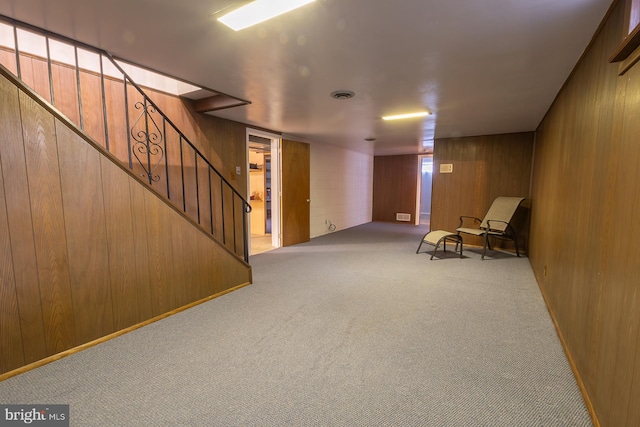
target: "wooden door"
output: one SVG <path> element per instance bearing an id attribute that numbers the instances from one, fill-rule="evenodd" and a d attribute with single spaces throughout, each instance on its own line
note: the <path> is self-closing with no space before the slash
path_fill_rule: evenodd
<path id="1" fill-rule="evenodd" d="M 282 199 L 281 203 L 282 209 L 282 246 L 289 246 L 309 241 L 310 237 L 310 148 L 308 144 L 282 139 Z"/>

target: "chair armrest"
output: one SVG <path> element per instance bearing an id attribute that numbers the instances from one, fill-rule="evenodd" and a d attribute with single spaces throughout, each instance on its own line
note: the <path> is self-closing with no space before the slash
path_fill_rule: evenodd
<path id="1" fill-rule="evenodd" d="M 459 224 L 457 228 L 458 228 L 462 227 L 464 218 L 465 219 L 473 219 L 474 221 L 474 223 L 480 223 L 483 221 L 479 219 L 479 218 L 471 216 L 460 216 L 459 219 Z"/>
<path id="2" fill-rule="evenodd" d="M 509 227 L 509 223 L 505 221 L 499 220 L 491 220 L 487 219 L 487 230 L 490 231 L 498 231 L 503 233 L 510 228 Z M 503 230 L 496 229 L 491 226 L 492 223 L 501 223 L 506 225 L 504 232 Z"/>

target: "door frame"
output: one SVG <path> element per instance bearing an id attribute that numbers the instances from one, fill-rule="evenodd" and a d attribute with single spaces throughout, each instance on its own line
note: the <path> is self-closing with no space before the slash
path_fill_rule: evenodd
<path id="1" fill-rule="evenodd" d="M 281 135 L 248 127 L 246 129 L 246 158 L 245 167 L 247 171 L 247 194 L 250 194 L 249 165 L 249 136 L 252 135 L 271 140 L 271 211 L 272 209 L 271 226 L 272 245 L 275 249 L 281 247 L 281 151 Z M 250 233 L 249 233 L 249 254 L 251 254 Z M 250 231 L 250 226 L 251 216 L 249 215 L 249 220 L 248 225 Z"/>
<path id="2" fill-rule="evenodd" d="M 424 154 L 418 155 L 418 172 L 417 183 L 416 206 L 416 210 L 414 220 L 414 225 L 420 225 L 420 219 L 422 207 L 422 167 L 423 159 L 427 158 L 431 158 L 433 164 L 434 156 L 431 152 L 430 154 Z M 433 179 L 432 181 L 432 188 L 433 190 Z M 432 190 L 430 196 L 432 199 Z M 433 178 L 433 171 L 432 173 L 432 180 Z"/>

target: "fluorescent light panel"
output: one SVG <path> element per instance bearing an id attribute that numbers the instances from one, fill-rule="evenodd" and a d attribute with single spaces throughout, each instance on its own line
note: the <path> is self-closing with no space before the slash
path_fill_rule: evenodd
<path id="1" fill-rule="evenodd" d="M 241 30 L 285 13 L 310 3 L 316 0 L 256 0 L 225 15 L 217 20 L 236 31 Z"/>
<path id="2" fill-rule="evenodd" d="M 404 114 L 389 116 L 383 116 L 382 119 L 385 120 L 395 120 L 411 118 L 428 116 L 431 113 L 424 111 L 422 112 L 417 112 Z"/>

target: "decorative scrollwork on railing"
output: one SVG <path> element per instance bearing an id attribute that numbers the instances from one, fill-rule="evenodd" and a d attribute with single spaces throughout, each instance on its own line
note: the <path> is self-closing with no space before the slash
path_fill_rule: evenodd
<path id="1" fill-rule="evenodd" d="M 139 101 L 135 103 L 135 108 L 142 111 L 131 128 L 130 132 L 132 137 L 135 142 L 131 147 L 132 153 L 145 172 L 140 175 L 147 179 L 151 185 L 160 180 L 160 175 L 155 173 L 156 169 L 160 166 L 165 154 L 164 148 L 161 145 L 163 138 L 162 132 L 153 118 L 152 114 L 156 113 L 156 109 L 145 98 L 143 102 Z"/>

